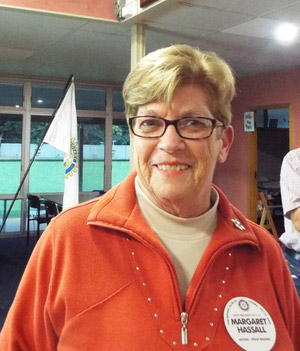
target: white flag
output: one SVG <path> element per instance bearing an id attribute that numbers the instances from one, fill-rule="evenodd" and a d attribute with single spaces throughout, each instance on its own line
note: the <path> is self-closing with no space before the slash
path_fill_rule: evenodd
<path id="1" fill-rule="evenodd" d="M 78 168 L 78 154 L 77 121 L 75 98 L 75 86 L 73 80 L 51 124 L 43 141 L 64 152 L 65 180 L 63 202 L 63 209 L 76 205 L 79 199 L 78 184 L 79 175 Z"/>

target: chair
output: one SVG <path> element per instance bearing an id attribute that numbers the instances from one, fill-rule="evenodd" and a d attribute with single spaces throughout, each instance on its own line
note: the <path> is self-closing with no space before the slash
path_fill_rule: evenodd
<path id="1" fill-rule="evenodd" d="M 63 209 L 61 204 L 57 204 L 57 211 L 58 213 L 62 212 Z"/>
<path id="2" fill-rule="evenodd" d="M 97 193 L 99 194 L 97 194 L 99 197 L 105 194 L 107 192 L 103 190 L 97 190 L 99 189 L 95 190 L 92 190 L 92 192 Z"/>
<path id="3" fill-rule="evenodd" d="M 261 217 L 260 222 L 259 224 L 268 230 L 271 230 L 273 235 L 276 240 L 279 240 L 278 235 L 272 216 L 271 212 L 269 208 L 267 200 L 265 195 L 263 192 L 259 192 L 259 196 L 261 200 L 262 206 L 262 213 Z"/>
<path id="4" fill-rule="evenodd" d="M 52 218 L 56 216 L 58 212 L 56 205 L 53 201 L 43 199 L 36 195 L 28 194 L 27 221 L 27 246 L 29 245 L 30 229 L 30 221 L 37 221 L 37 241 L 40 236 L 40 225 L 45 223 L 48 224 Z M 33 215 L 31 209 L 35 210 Z"/>

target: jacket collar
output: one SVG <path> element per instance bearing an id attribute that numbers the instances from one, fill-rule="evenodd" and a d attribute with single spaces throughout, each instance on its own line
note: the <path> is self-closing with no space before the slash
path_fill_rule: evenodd
<path id="1" fill-rule="evenodd" d="M 135 193 L 134 182 L 136 175 L 134 171 L 122 182 L 114 187 L 104 195 L 100 197 L 98 202 L 93 206 L 88 217 L 88 224 L 104 227 L 121 231 L 132 237 L 149 245 L 160 245 L 160 241 L 153 232 L 141 212 L 137 203 Z"/>
<path id="2" fill-rule="evenodd" d="M 255 247 L 259 249 L 259 242 L 257 237 L 253 230 L 253 226 L 251 226 L 250 221 L 236 208 L 231 204 L 223 192 L 217 187 L 213 185 L 219 194 L 218 223 L 216 230 L 214 234 L 214 240 L 221 240 L 224 245 L 232 245 L 247 244 Z"/>
<path id="3" fill-rule="evenodd" d="M 143 216 L 136 201 L 134 185 L 134 180 L 137 174 L 133 172 L 121 183 L 114 187 L 99 199 L 92 208 L 88 217 L 88 224 L 119 230 L 143 242 L 151 245 L 158 244 L 159 241 L 153 232 Z M 231 246 L 235 245 L 246 244 L 259 248 L 258 240 L 250 225 L 248 220 L 243 216 L 239 210 L 232 206 L 224 194 L 218 187 L 214 186 L 219 194 L 218 221 L 217 227 L 212 239 L 213 245 Z"/>

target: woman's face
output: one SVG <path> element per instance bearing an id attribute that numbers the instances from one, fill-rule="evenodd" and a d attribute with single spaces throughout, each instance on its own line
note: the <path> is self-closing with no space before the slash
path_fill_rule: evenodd
<path id="1" fill-rule="evenodd" d="M 172 214 L 182 217 L 194 217 L 207 211 L 210 206 L 210 196 L 212 179 L 216 163 L 225 161 L 231 144 L 233 140 L 233 131 L 231 126 L 225 129 L 216 128 L 210 138 L 199 140 L 190 140 L 181 138 L 177 133 L 175 127 L 170 125 L 163 136 L 155 139 L 146 139 L 130 134 L 134 150 L 135 165 L 140 186 L 149 199 L 162 209 Z M 137 116 L 154 116 L 172 120 L 188 116 L 198 116 L 214 118 L 209 108 L 207 94 L 200 85 L 186 84 L 176 87 L 170 107 L 164 102 L 154 101 L 139 107 Z"/>

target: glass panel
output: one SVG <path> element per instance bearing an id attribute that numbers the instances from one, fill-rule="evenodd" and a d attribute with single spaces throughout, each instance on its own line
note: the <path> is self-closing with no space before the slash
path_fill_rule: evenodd
<path id="1" fill-rule="evenodd" d="M 289 108 L 280 108 L 276 109 L 258 110 L 257 111 L 257 127 L 260 128 L 281 129 L 288 129 L 289 127 Z"/>
<path id="2" fill-rule="evenodd" d="M 19 107 L 23 106 L 23 85 L 21 84 L 1 83 L 0 86 L 0 105 L 5 106 L 12 106 Z"/>
<path id="3" fill-rule="evenodd" d="M 15 194 L 20 184 L 21 160 L 22 131 L 22 115 L 0 114 L 0 170 L 1 168 L 0 177 L 0 194 Z"/>
<path id="4" fill-rule="evenodd" d="M 105 118 L 78 118 L 78 125 L 79 129 L 78 133 L 79 143 L 79 160 L 83 160 L 83 162 L 79 162 L 80 181 L 79 190 L 84 191 L 103 190 L 104 186 L 104 176 L 105 132 Z"/>
<path id="5" fill-rule="evenodd" d="M 48 192 L 63 192 L 64 188 L 64 178 L 63 153 L 59 150 L 48 144 L 43 144 L 40 149 L 30 169 L 29 190 L 31 193 Z M 31 128 L 30 151 L 30 158 L 32 158 L 38 145 L 46 130 L 51 118 L 50 116 L 40 116 L 36 115 L 31 117 Z"/>
<path id="6" fill-rule="evenodd" d="M 38 85 L 32 87 L 32 107 L 47 108 L 55 108 L 62 95 L 64 90 L 63 86 L 59 87 L 51 86 L 38 86 Z"/>
<path id="7" fill-rule="evenodd" d="M 102 89 L 94 89 L 76 88 L 75 94 L 76 98 L 76 108 L 83 110 L 100 110 L 105 111 L 106 107 L 106 90 Z M 59 87 L 51 86 L 37 86 L 32 86 L 32 107 L 47 108 L 55 108 L 58 102 L 62 96 L 64 90 L 63 86 Z"/>
<path id="8" fill-rule="evenodd" d="M 106 107 L 106 92 L 107 91 L 103 90 L 76 88 L 76 108 L 80 110 L 100 110 L 105 111 Z"/>
<path id="9" fill-rule="evenodd" d="M 122 91 L 113 91 L 113 111 L 118 112 L 124 112 L 125 109 L 124 104 L 122 93 Z"/>
<path id="10" fill-rule="evenodd" d="M 16 200 L 13 206 L 8 218 L 7 219 L 4 227 L 1 233 L 15 232 L 19 232 L 20 230 L 20 224 L 21 206 L 21 202 L 20 200 Z M 5 217 L 9 208 L 11 205 L 11 200 L 3 199 L 5 200 L 0 200 L 0 227 L 2 227 L 2 224 Z"/>
<path id="11" fill-rule="evenodd" d="M 112 139 L 113 143 L 112 150 L 112 186 L 124 180 L 129 173 L 130 169 L 130 148 L 129 133 L 127 124 L 126 120 L 121 118 L 117 119 L 115 118 L 113 121 L 113 130 Z"/>
<path id="12" fill-rule="evenodd" d="M 80 180 L 79 178 L 80 191 L 102 190 L 104 186 L 104 148 L 105 120 L 100 118 L 78 118 L 79 156 L 83 160 L 82 165 L 79 161 Z M 29 188 L 31 193 L 56 192 L 64 192 L 64 171 L 63 160 L 64 156 L 62 152 L 48 144 L 43 144 L 40 149 L 32 166 L 30 172 L 30 184 Z M 50 120 L 51 116 L 32 116 L 31 127 L 31 143 L 30 156 L 32 157 L 40 140 L 44 134 L 46 128 Z M 81 140 L 83 140 L 83 148 L 79 147 L 82 145 Z"/>

